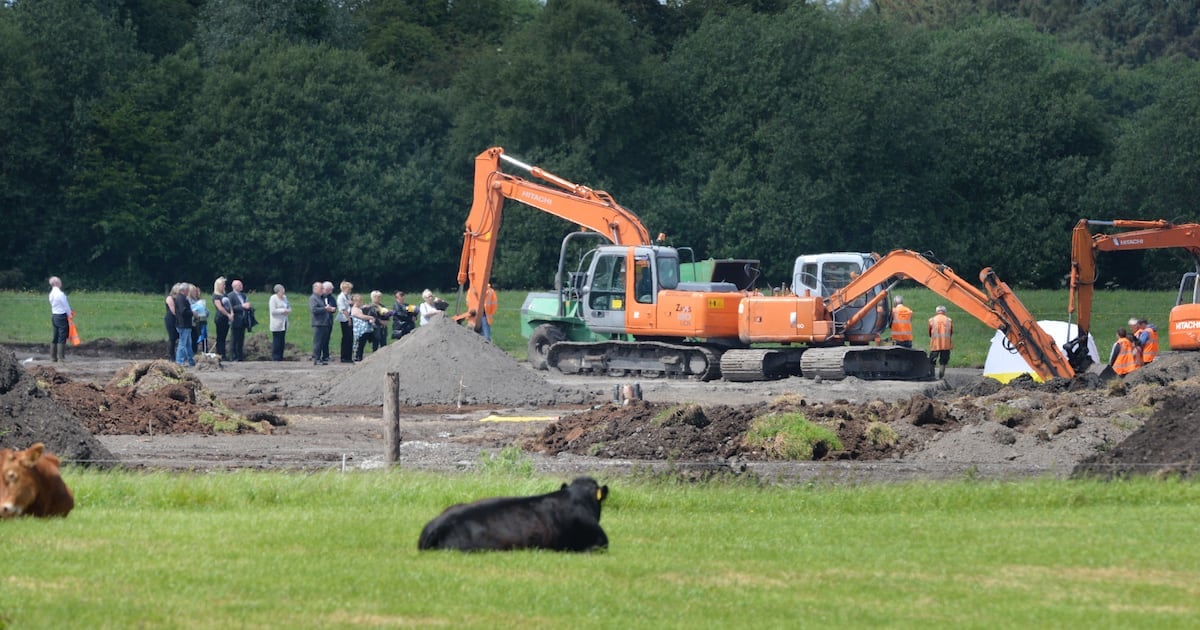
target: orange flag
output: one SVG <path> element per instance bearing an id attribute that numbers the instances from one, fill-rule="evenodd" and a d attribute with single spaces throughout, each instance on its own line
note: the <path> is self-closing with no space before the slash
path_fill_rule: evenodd
<path id="1" fill-rule="evenodd" d="M 72 314 L 68 319 L 69 323 L 68 340 L 72 346 L 79 346 L 81 342 Z"/>

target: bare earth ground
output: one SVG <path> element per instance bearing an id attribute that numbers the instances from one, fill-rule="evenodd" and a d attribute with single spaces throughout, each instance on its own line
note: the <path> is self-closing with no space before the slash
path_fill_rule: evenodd
<path id="1" fill-rule="evenodd" d="M 970 369 L 951 370 L 944 382 L 814 381 L 796 378 L 766 383 L 699 382 L 638 377 L 588 377 L 536 372 L 465 329 L 447 324 L 425 327 L 356 364 L 316 366 L 305 360 L 226 363 L 204 357 L 194 369 L 149 360 L 163 348 L 100 342 L 73 350 L 65 363 L 49 364 L 43 347 L 0 348 L 0 446 L 23 446 L 41 440 L 66 460 L 95 465 L 179 469 L 278 468 L 287 469 L 370 468 L 384 466 L 383 398 L 387 372 L 400 373 L 400 467 L 432 470 L 468 470 L 510 455 L 515 445 L 538 471 L 566 475 L 658 471 L 697 479 L 716 474 L 752 474 L 768 480 L 860 482 L 923 479 L 1176 473 L 1190 477 L 1200 460 L 1200 439 L 1195 411 L 1200 401 L 1200 353 L 1170 353 L 1121 382 L 1105 384 L 1089 376 L 1041 385 L 1028 381 L 1002 386 Z M 761 448 L 748 446 L 743 437 L 754 417 L 793 410 L 837 432 L 843 448 L 819 450 L 812 462 L 777 462 Z M 614 402 L 623 386 L 639 386 L 643 400 Z M 260 357 L 262 338 L 254 337 L 247 354 Z"/>

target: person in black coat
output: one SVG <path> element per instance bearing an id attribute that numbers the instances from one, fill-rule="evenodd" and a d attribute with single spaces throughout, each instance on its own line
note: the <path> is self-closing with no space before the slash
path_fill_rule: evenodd
<path id="1" fill-rule="evenodd" d="M 415 309 L 406 303 L 404 292 L 397 290 L 394 295 L 395 299 L 392 317 L 392 332 L 391 336 L 393 340 L 401 338 L 415 329 L 415 324 L 414 317 Z"/>
<path id="2" fill-rule="evenodd" d="M 249 302 L 243 292 L 243 283 L 239 280 L 232 280 L 232 291 L 226 295 L 230 302 L 234 317 L 231 326 L 231 347 L 230 352 L 231 360 L 236 362 L 245 360 L 244 349 L 244 341 L 247 330 L 252 327 L 253 307 Z"/>

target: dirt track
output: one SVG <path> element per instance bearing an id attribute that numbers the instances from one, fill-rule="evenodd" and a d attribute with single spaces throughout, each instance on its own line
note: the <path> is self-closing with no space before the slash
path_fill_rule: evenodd
<path id="1" fill-rule="evenodd" d="M 779 480 L 878 481 L 972 477 L 1069 476 L 1083 461 L 1098 457 L 1091 470 L 1099 474 L 1172 470 L 1190 474 L 1197 459 L 1191 412 L 1200 396 L 1194 377 L 1199 357 L 1168 357 L 1117 387 L 1085 388 L 1083 382 L 1001 387 L 972 370 L 951 370 L 945 382 L 818 382 L 795 378 L 763 384 L 562 376 L 536 372 L 503 356 L 495 358 L 502 370 L 461 375 L 461 361 L 439 371 L 407 371 L 401 379 L 422 378 L 420 391 L 456 391 L 452 399 L 401 406 L 401 466 L 415 469 L 464 470 L 480 466 L 482 457 L 518 445 L 537 470 L 565 474 L 661 470 L 696 478 L 715 473 L 748 473 Z M 385 372 L 409 362 L 397 346 L 362 364 L 318 366 L 303 361 L 212 364 L 188 371 L 190 388 L 175 386 L 152 401 L 116 388 L 114 375 L 136 361 L 128 358 L 74 356 L 65 364 L 50 365 L 34 348 L 17 348 L 22 368 L 63 406 L 78 405 L 75 415 L 110 424 L 96 436 L 115 462 L 134 467 L 185 469 L 237 468 L 356 469 L 384 466 L 382 406 L 341 406 L 321 396 L 348 379 L 381 389 Z M 777 462 L 740 440 L 753 416 L 791 409 L 836 430 L 845 447 L 814 462 Z M 196 432 L 185 419 L 208 394 L 251 420 L 236 433 Z M 1125 454 L 1118 445 L 1158 414 L 1173 417 L 1176 435 L 1143 434 L 1137 457 Z M 472 403 L 462 392 L 469 386 L 476 396 L 521 399 L 519 383 L 534 382 L 539 393 L 532 404 Z M 895 441 L 881 446 L 863 438 L 872 422 L 885 424 L 895 432 Z M 616 387 L 638 383 L 644 402 L 621 405 L 613 402 Z M 680 423 L 654 420 L 692 402 L 701 409 Z M 449 331 L 452 343 L 476 343 Z M 437 390 L 431 379 L 444 379 L 449 390 Z"/>

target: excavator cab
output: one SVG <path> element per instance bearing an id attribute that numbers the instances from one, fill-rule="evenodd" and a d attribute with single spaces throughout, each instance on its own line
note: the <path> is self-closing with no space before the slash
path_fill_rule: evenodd
<path id="1" fill-rule="evenodd" d="M 587 277 L 591 281 L 582 288 L 585 319 L 589 328 L 597 333 L 624 333 L 627 302 L 626 295 L 626 287 L 628 280 L 626 247 L 610 246 L 597 248 L 593 253 Z"/>
<path id="2" fill-rule="evenodd" d="M 806 255 L 796 258 L 793 271 L 793 292 L 796 296 L 827 298 L 848 285 L 866 270 L 875 264 L 875 257 L 868 253 L 842 252 Z M 885 288 L 881 286 L 856 297 L 844 307 L 832 314 L 836 332 L 852 343 L 868 343 L 874 340 L 889 321 L 890 305 L 887 300 L 874 300 L 877 304 L 876 308 L 847 327 L 847 322 L 853 318 Z"/>
<path id="3" fill-rule="evenodd" d="M 1195 272 L 1187 272 L 1182 278 L 1178 292 L 1176 306 L 1170 311 L 1169 328 L 1169 345 L 1172 350 L 1200 350 L 1200 284 L 1198 280 L 1200 276 Z"/>

